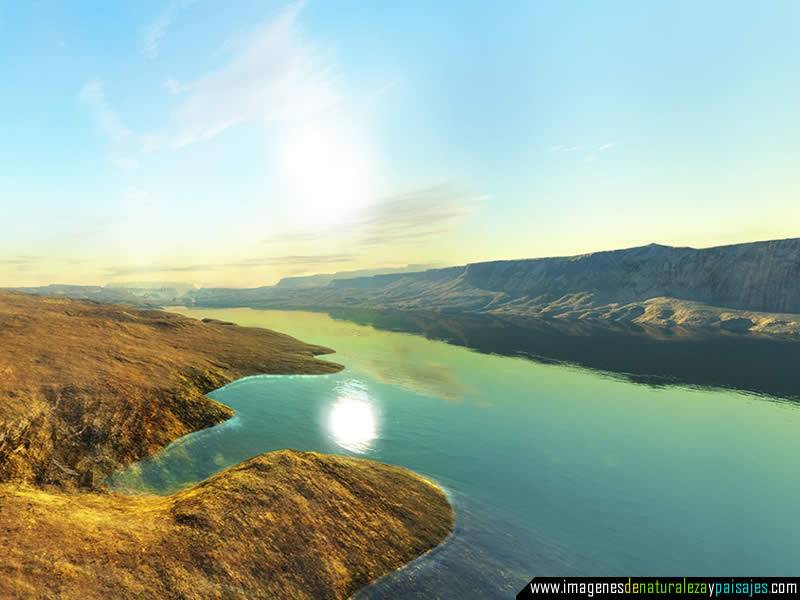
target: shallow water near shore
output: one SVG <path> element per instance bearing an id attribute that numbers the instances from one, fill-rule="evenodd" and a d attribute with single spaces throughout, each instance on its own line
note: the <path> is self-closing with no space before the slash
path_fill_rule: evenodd
<path id="1" fill-rule="evenodd" d="M 793 504 L 800 493 L 800 480 L 795 476 L 800 448 L 800 406 L 734 391 L 670 386 L 654 387 L 571 366 L 482 353 L 413 334 L 382 330 L 319 313 L 241 309 L 174 309 L 183 314 L 269 328 L 337 350 L 328 358 L 347 367 L 339 374 L 316 376 L 258 376 L 237 381 L 210 394 L 237 411 L 236 417 L 219 426 L 183 437 L 155 456 L 114 475 L 110 484 L 120 490 L 170 493 L 262 452 L 284 448 L 346 454 L 404 466 L 433 479 L 446 489 L 457 511 L 456 531 L 441 547 L 362 591 L 360 597 L 512 597 L 533 575 L 790 575 L 800 560 L 800 527 Z"/>

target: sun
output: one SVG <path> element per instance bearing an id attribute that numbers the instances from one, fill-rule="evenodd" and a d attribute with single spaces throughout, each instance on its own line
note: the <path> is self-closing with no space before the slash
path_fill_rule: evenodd
<path id="1" fill-rule="evenodd" d="M 374 175 L 373 161 L 364 137 L 353 127 L 318 122 L 290 127 L 286 133 L 278 159 L 280 177 L 286 194 L 291 204 L 294 220 L 304 228 L 322 228 L 334 226 L 351 220 L 368 205 L 374 192 Z"/>

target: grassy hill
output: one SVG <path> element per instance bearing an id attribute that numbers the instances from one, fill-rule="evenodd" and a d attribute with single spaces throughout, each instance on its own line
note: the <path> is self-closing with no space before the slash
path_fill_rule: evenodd
<path id="1" fill-rule="evenodd" d="M 441 489 L 406 470 L 367 461 L 289 451 L 264 454 L 170 497 L 109 494 L 102 482 L 111 472 L 159 449 L 183 434 L 223 421 L 232 415 L 231 409 L 206 397 L 205 393 L 238 377 L 258 373 L 329 373 L 342 367 L 314 357 L 331 351 L 268 330 L 245 328 L 213 320 L 199 321 L 158 311 L 0 292 L 0 528 L 3 532 L 4 559 L 0 563 L 0 597 L 7 598 L 276 598 L 343 598 L 440 543 L 452 529 L 453 513 Z"/>

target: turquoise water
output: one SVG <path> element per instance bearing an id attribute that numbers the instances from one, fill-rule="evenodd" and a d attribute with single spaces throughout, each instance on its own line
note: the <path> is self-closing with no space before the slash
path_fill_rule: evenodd
<path id="1" fill-rule="evenodd" d="M 154 458 L 140 462 L 112 478 L 116 488 L 168 493 L 264 451 L 286 448 L 348 454 L 405 466 L 437 480 L 450 494 L 457 511 L 457 532 L 441 548 L 362 592 L 364 597 L 422 597 L 458 593 L 468 597 L 510 597 L 534 575 L 777 575 L 795 574 L 800 557 L 800 525 L 794 503 L 799 496 L 800 412 L 798 405 L 730 391 L 641 385 L 578 368 L 481 353 L 414 335 L 380 330 L 317 313 L 223 309 L 179 309 L 184 314 L 272 328 L 337 350 L 329 358 L 346 366 L 344 372 L 321 376 L 263 376 L 239 380 L 211 394 L 237 411 L 236 417 L 225 424 L 181 438 Z"/>

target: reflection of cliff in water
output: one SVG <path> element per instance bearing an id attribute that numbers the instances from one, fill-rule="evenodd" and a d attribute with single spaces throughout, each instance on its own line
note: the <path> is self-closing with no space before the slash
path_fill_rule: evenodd
<path id="1" fill-rule="evenodd" d="M 604 326 L 579 322 L 474 315 L 357 309 L 335 309 L 328 311 L 333 318 L 352 321 L 382 329 L 414 333 L 468 347 L 481 352 L 526 357 L 541 362 L 564 362 L 615 374 L 633 382 L 651 385 L 682 385 L 729 388 L 750 392 L 800 400 L 800 340 L 769 338 L 754 335 L 714 334 L 702 335 L 655 329 L 614 325 Z"/>

